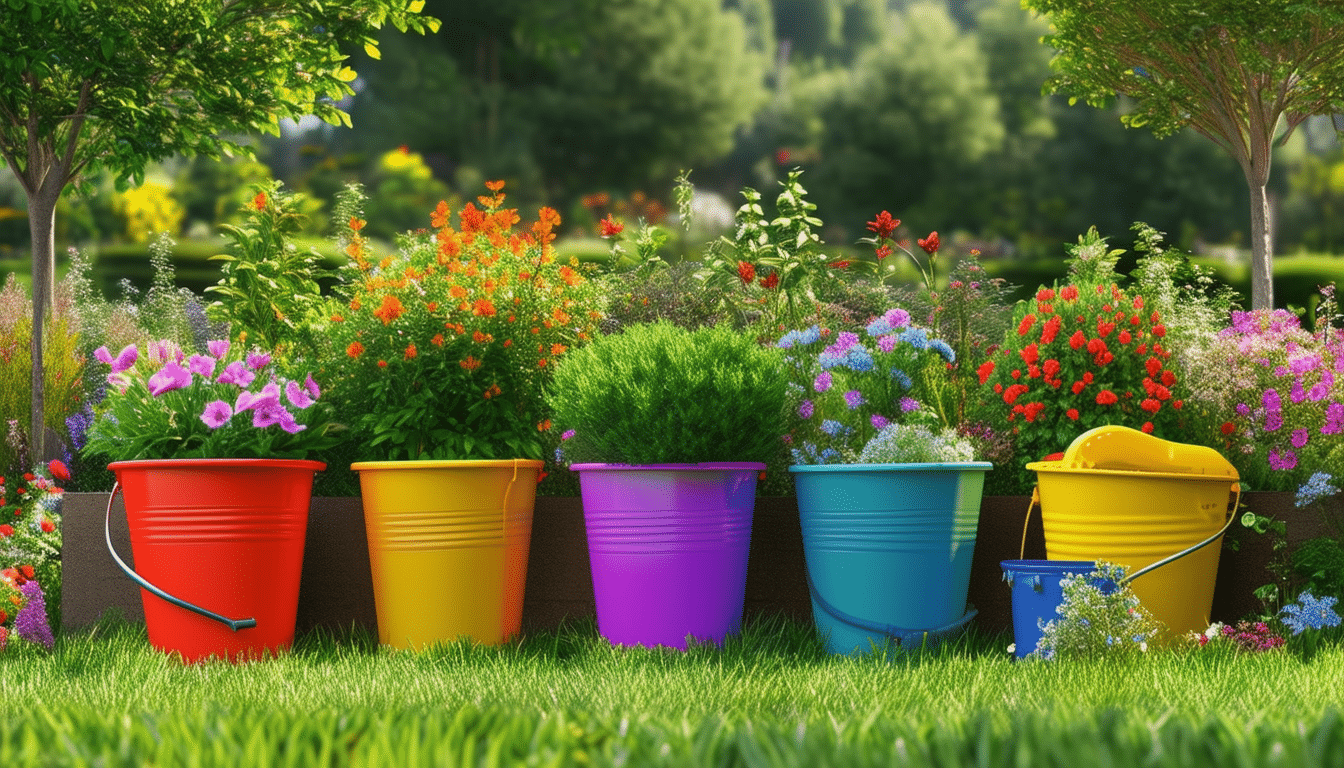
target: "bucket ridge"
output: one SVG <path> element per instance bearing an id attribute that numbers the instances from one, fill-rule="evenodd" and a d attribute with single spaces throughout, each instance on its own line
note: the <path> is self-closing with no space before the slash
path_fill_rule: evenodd
<path id="1" fill-rule="evenodd" d="M 512 514 L 506 517 L 497 509 L 484 509 L 442 511 L 426 510 L 406 512 L 380 513 L 369 516 L 367 523 L 369 530 L 377 536 L 380 548 L 392 550 L 431 550 L 496 546 L 530 537 L 531 513 Z"/>

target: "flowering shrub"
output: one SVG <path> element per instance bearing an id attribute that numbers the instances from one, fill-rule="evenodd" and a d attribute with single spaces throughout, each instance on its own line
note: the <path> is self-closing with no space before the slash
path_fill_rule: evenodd
<path id="1" fill-rule="evenodd" d="M 1341 626 L 1341 617 L 1333 610 L 1338 598 L 1332 596 L 1316 598 L 1307 590 L 1298 595 L 1297 601 L 1284 607 L 1271 620 L 1275 626 L 1266 621 L 1241 621 L 1234 627 L 1215 623 L 1202 633 L 1192 633 L 1186 638 L 1200 647 L 1213 646 L 1228 646 L 1243 651 L 1267 651 L 1285 647 L 1308 657 L 1315 654 L 1324 631 Z M 1281 632 L 1284 628 L 1291 632 L 1286 639 Z"/>
<path id="2" fill-rule="evenodd" d="M 35 578 L 34 566 L 26 565 L 0 569 L 0 652 L 6 648 L 11 638 L 15 638 L 43 646 L 49 650 L 54 646 L 54 640 L 49 619 L 49 602 L 39 582 Z"/>
<path id="3" fill-rule="evenodd" d="M 969 462 L 975 460 L 975 449 L 972 441 L 951 429 L 933 431 L 924 425 L 892 423 L 886 426 L 864 446 L 858 457 L 858 462 L 879 464 L 898 463 L 924 463 Z"/>
<path id="4" fill-rule="evenodd" d="M 556 461 L 640 464 L 719 462 L 771 462 L 779 451 L 778 426 L 783 416 L 787 377 L 779 351 L 758 345 L 754 339 L 722 326 L 690 331 L 663 322 L 629 327 L 624 332 L 601 337 L 571 354 L 558 364 L 547 398 L 557 424 L 565 428 L 565 446 Z"/>
<path id="5" fill-rule="evenodd" d="M 61 502 L 64 491 L 60 484 L 71 480 L 69 470 L 63 462 L 55 460 L 19 477 L 0 477 L 0 570 L 1 575 L 0 596 L 0 648 L 4 643 L 4 628 L 8 619 L 15 617 L 32 604 L 30 611 L 44 612 L 50 606 L 51 616 L 41 616 L 41 627 L 47 627 L 45 637 L 50 638 L 50 625 L 58 621 L 61 589 Z M 19 590 L 27 580 L 35 585 L 27 591 Z M 37 590 L 37 602 L 32 602 L 32 590 Z M 40 583 L 45 588 L 46 602 L 42 600 L 43 588 L 36 585 Z M 39 639 L 28 632 L 27 639 Z"/>
<path id="6" fill-rule="evenodd" d="M 280 377 L 269 353 L 254 350 L 244 354 L 241 346 L 217 339 L 207 344 L 207 354 L 187 354 L 173 342 L 150 343 L 142 356 L 135 344 L 125 347 L 114 357 L 104 346 L 95 351 L 95 357 L 110 368 L 107 396 L 98 407 L 82 453 L 87 457 L 100 456 L 112 461 L 173 458 L 298 458 L 334 444 L 320 389 L 310 374 L 301 381 Z"/>
<path id="7" fill-rule="evenodd" d="M 343 274 L 342 299 L 329 302 L 326 333 L 336 350 L 328 369 L 340 413 L 353 430 L 366 459 L 451 459 L 544 458 L 550 421 L 541 394 L 555 364 L 570 348 L 591 338 L 602 315 L 603 297 L 576 260 L 558 264 L 552 243 L 560 217 L 553 209 L 541 208 L 538 220 L 522 231 L 514 230 L 520 219 L 516 210 L 504 207 L 503 182 L 488 182 L 490 193 L 461 208 L 454 228 L 450 208 L 442 201 L 430 217 L 436 232 L 405 235 L 397 253 L 378 259 L 361 233 L 364 221 L 350 218 L 347 252 L 353 261 Z"/>
<path id="8" fill-rule="evenodd" d="M 935 411 L 941 388 L 947 385 L 947 369 L 957 359 L 951 347 L 941 339 L 930 338 L 926 329 L 912 325 L 907 311 L 895 307 L 867 323 L 863 339 L 852 330 L 836 333 L 818 326 L 788 332 L 774 345 L 787 351 L 791 380 L 790 393 L 791 414 L 786 439 L 796 464 L 821 464 L 855 462 L 861 449 L 889 423 L 909 422 L 953 426 L 952 414 Z"/>
<path id="9" fill-rule="evenodd" d="M 1141 604 L 1124 580 L 1127 570 L 1125 566 L 1099 561 L 1091 574 L 1067 575 L 1060 580 L 1064 599 L 1056 610 L 1060 618 L 1042 624 L 1042 637 L 1030 657 L 1046 659 L 1130 655 L 1148 650 L 1148 643 L 1160 630 L 1159 624 Z"/>
<path id="10" fill-rule="evenodd" d="M 1344 466 L 1344 337 L 1326 328 L 1316 334 L 1308 333 L 1293 314 L 1284 310 L 1233 312 L 1231 326 L 1220 332 L 1195 358 L 1196 386 L 1192 387 L 1191 402 L 1219 434 L 1208 436 L 1213 445 L 1219 445 L 1245 481 L 1258 489 L 1299 491 L 1300 500 L 1309 503 L 1336 492 L 1339 468 Z"/>
<path id="11" fill-rule="evenodd" d="M 1226 645 L 1242 651 L 1262 652 L 1284 647 L 1287 641 L 1264 621 L 1241 621 L 1235 627 L 1216 622 L 1203 632 L 1192 632 L 1186 638 L 1200 647 Z"/>
<path id="12" fill-rule="evenodd" d="M 1142 296 L 1130 295 L 1111 282 L 1090 282 L 1082 277 L 1099 272 L 1093 262 L 1084 260 L 1090 271 L 1071 268 L 1071 282 L 1040 288 L 1033 299 L 1020 303 L 1000 350 L 977 368 L 984 416 L 1012 432 L 1019 465 L 1065 449 L 1080 434 L 1095 427 L 1113 424 L 1127 426 L 1171 439 L 1179 435 L 1184 397 L 1178 374 L 1168 364 L 1172 354 L 1164 345 L 1165 327 L 1160 313 L 1146 309 Z M 1078 254 L 1106 247 L 1093 229 L 1073 252 Z"/>

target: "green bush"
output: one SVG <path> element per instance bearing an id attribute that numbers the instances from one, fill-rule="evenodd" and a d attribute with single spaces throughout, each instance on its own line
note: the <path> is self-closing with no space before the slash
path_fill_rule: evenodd
<path id="1" fill-rule="evenodd" d="M 754 340 L 722 326 L 688 331 L 666 322 L 632 325 L 622 333 L 600 338 L 568 355 L 556 368 L 548 396 L 556 427 L 576 432 L 562 447 L 568 461 L 642 464 L 738 461 L 768 462 L 777 456 L 784 415 L 786 376 L 783 359 L 778 350 L 759 346 Z"/>

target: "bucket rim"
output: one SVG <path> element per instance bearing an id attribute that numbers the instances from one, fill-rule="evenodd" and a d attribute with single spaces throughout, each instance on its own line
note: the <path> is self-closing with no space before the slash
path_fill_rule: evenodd
<path id="1" fill-rule="evenodd" d="M 600 463 L 592 462 L 573 464 L 568 468 L 572 471 L 699 471 L 736 471 L 740 470 L 763 471 L 767 469 L 767 464 L 760 462 L 714 462 L 692 463 L 638 464 L 610 463 Z"/>
<path id="2" fill-rule="evenodd" d="M 899 463 L 854 463 L 819 465 L 792 465 L 788 468 L 790 472 L 800 473 L 823 472 L 863 472 L 894 471 L 898 472 L 917 471 L 990 471 L 994 465 L 990 462 L 966 462 Z"/>
<path id="3" fill-rule="evenodd" d="M 419 460 L 387 461 L 364 461 L 352 463 L 349 468 L 354 471 L 383 471 L 433 469 L 515 468 L 540 469 L 544 466 L 543 460 L 523 459 L 468 460 Z"/>
<path id="4" fill-rule="evenodd" d="M 286 468 L 309 469 L 322 472 L 327 466 L 325 462 L 303 459 L 262 458 L 166 458 L 164 459 L 143 459 L 112 462 L 107 465 L 108 469 L 114 472 L 125 469 L 180 468 L 186 469 L 271 468 Z"/>
<path id="5" fill-rule="evenodd" d="M 1066 560 L 1017 559 L 1000 561 L 1001 569 L 1007 573 L 1019 572 L 1024 573 L 1061 573 L 1079 569 L 1090 572 L 1096 568 L 1096 561 Z"/>
<path id="6" fill-rule="evenodd" d="M 1224 483 L 1236 483 L 1240 481 L 1239 475 L 1234 470 L 1229 474 L 1214 474 L 1167 472 L 1159 471 L 1105 469 L 1068 466 L 1059 461 L 1028 462 L 1025 469 L 1042 474 L 1079 474 L 1150 479 L 1171 479 L 1205 481 Z"/>

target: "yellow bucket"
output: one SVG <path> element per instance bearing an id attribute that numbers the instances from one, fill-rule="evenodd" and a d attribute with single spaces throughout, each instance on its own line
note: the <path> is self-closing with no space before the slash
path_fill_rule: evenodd
<path id="1" fill-rule="evenodd" d="M 350 465 L 360 478 L 380 643 L 394 647 L 416 649 L 465 637 L 482 644 L 499 644 L 519 633 L 537 478 L 543 461 L 515 459 L 509 460 L 363 462 Z"/>
<path id="2" fill-rule="evenodd" d="M 1032 500 L 1040 503 L 1048 560 L 1105 560 L 1129 567 L 1134 591 L 1144 606 L 1165 626 L 1167 639 L 1208 628 L 1221 546 L 1217 546 L 1234 516 L 1239 499 L 1238 473 L 1226 459 L 1211 448 L 1171 442 L 1123 426 L 1102 426 L 1077 437 L 1060 460 L 1028 463 L 1027 468 L 1036 472 L 1039 480 Z"/>

